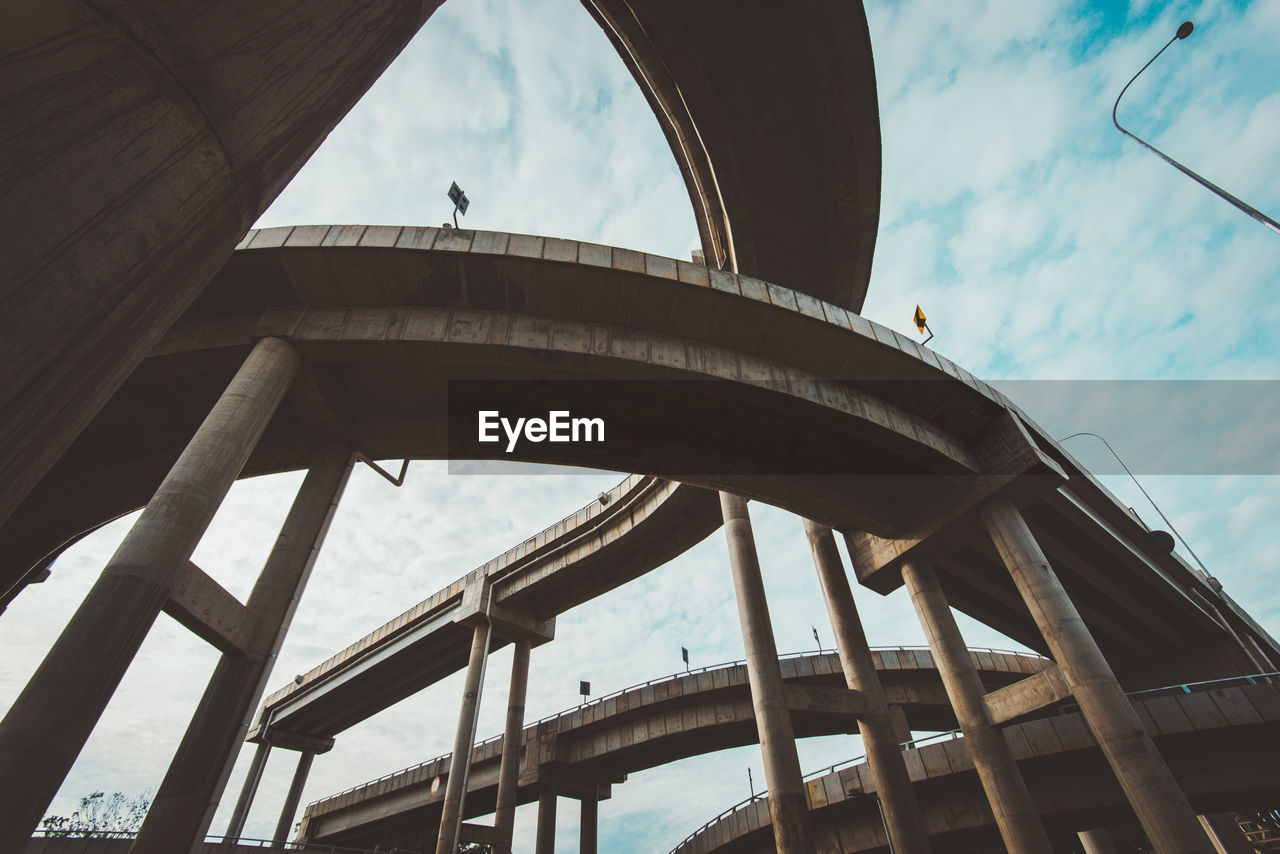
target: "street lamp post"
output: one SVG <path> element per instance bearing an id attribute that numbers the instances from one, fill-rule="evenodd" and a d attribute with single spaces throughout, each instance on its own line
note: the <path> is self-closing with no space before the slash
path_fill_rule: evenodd
<path id="1" fill-rule="evenodd" d="M 1173 42 L 1187 38 L 1193 32 L 1194 24 L 1190 21 L 1185 21 L 1180 26 L 1172 39 L 1141 69 L 1122 89 L 1113 106 L 1113 123 L 1117 129 L 1172 166 L 1196 181 L 1243 212 L 1280 234 L 1280 223 L 1204 178 L 1184 165 L 1173 159 L 1120 125 L 1117 118 L 1118 103 L 1129 87 Z"/>

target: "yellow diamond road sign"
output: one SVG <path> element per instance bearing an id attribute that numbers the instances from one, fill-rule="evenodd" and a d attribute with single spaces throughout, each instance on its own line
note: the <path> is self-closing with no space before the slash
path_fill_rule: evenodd
<path id="1" fill-rule="evenodd" d="M 914 320 L 919 332 L 923 333 L 926 328 L 926 317 L 919 305 L 917 305 L 915 311 Z"/>

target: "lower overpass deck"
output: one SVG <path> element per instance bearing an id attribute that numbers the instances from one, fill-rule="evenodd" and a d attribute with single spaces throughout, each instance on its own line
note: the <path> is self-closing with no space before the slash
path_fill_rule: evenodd
<path id="1" fill-rule="evenodd" d="M 755 743 L 758 739 L 745 666 L 735 662 L 675 676 L 625 690 L 526 726 L 523 735 L 518 802 L 534 802 L 542 788 L 601 790 L 637 771 L 722 749 Z M 451 758 L 448 754 L 308 805 L 299 840 L 361 846 L 390 843 L 438 825 Z M 811 653 L 785 657 L 780 661 L 798 736 L 856 733 L 860 698 L 846 687 L 836 653 Z M 956 722 L 931 654 L 924 649 L 888 648 L 872 652 L 889 702 L 903 710 L 906 730 L 937 731 L 954 728 Z M 465 813 L 469 818 L 493 811 L 504 740 L 499 736 L 480 743 L 473 751 Z M 987 688 L 994 690 L 1041 671 L 1050 663 L 1034 655 L 975 649 L 970 654 Z M 431 783 L 439 776 L 442 785 L 432 794 Z"/>
<path id="2" fill-rule="evenodd" d="M 1134 695 L 1134 706 L 1198 814 L 1270 808 L 1280 799 L 1280 775 L 1271 746 L 1280 742 L 1280 685 L 1246 678 L 1196 686 L 1180 686 Z M 1135 816 L 1080 713 L 1072 712 L 1007 726 L 1004 731 L 1047 832 L 1068 851 L 1078 831 L 1132 823 Z M 904 757 L 934 850 L 958 853 L 996 850 L 1002 842 L 963 737 L 958 737 L 905 751 Z M 865 761 L 807 779 L 807 798 L 819 852 L 880 852 L 888 850 L 874 796 L 876 788 Z M 766 793 L 723 812 L 676 846 L 670 854 L 762 854 L 775 850 Z"/>

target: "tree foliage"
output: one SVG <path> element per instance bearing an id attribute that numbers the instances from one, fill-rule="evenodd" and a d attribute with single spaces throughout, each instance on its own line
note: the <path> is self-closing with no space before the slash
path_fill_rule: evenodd
<path id="1" fill-rule="evenodd" d="M 41 828 L 47 836 L 70 837 L 84 837 L 103 834 L 135 832 L 139 829 L 151 802 L 151 796 L 149 792 L 131 798 L 119 792 L 107 795 L 101 790 L 81 798 L 80 805 L 70 816 L 48 815 L 41 822 Z"/>

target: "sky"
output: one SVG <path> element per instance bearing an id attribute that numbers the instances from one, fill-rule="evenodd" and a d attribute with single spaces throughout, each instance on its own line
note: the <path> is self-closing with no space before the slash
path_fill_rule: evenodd
<path id="1" fill-rule="evenodd" d="M 884 151 L 880 228 L 865 315 L 909 335 L 916 303 L 928 312 L 936 350 L 1007 390 L 1056 437 L 1083 430 L 1106 434 L 1211 573 L 1273 634 L 1280 634 L 1280 497 L 1275 380 L 1279 377 L 1280 239 L 1125 138 L 1110 125 L 1110 106 L 1123 85 L 1189 17 L 1197 31 L 1168 50 L 1126 93 L 1119 117 L 1131 130 L 1270 215 L 1279 215 L 1280 81 L 1280 2 L 871 2 L 867 6 L 877 76 Z M 260 226 L 318 223 L 437 225 L 451 215 L 445 191 L 455 179 L 472 200 L 465 226 L 567 237 L 687 258 L 698 238 L 685 188 L 654 117 L 605 37 L 576 0 L 448 0 L 261 218 Z M 356 471 L 269 684 L 276 688 L 523 538 L 569 514 L 621 479 L 617 473 L 571 471 L 534 476 L 451 475 L 442 462 L 416 462 L 399 490 L 364 468 Z M 580 678 L 605 693 L 682 669 L 679 647 L 688 646 L 694 667 L 743 657 L 723 534 L 717 533 L 665 567 L 560 617 L 555 641 L 533 652 L 527 713 L 529 721 L 574 706 Z M 162 615 L 51 808 L 65 815 L 89 792 L 155 790 L 217 659 L 214 650 Z M 635 774 L 600 806 L 601 850 L 662 853 L 719 811 L 748 796 L 747 769 L 764 780 L 758 749 L 748 746 Z M 339 736 L 335 750 L 316 759 L 303 803 L 449 752 L 462 682 L 457 674 Z M 0 619 L 0 706 L 12 702 L 132 522 L 127 516 L 85 539 L 58 560 L 50 580 L 23 593 Z M 813 649 L 812 626 L 829 646 L 831 637 L 799 518 L 754 502 L 752 515 L 779 650 Z M 301 479 L 300 473 L 238 482 L 193 558 L 243 601 Z M 854 591 L 873 645 L 922 644 L 924 639 L 903 590 L 885 597 Z M 1066 445 L 1153 527 L 1157 515 L 1096 441 L 1085 437 Z M 246 834 L 271 834 L 296 756 L 279 750 L 270 761 Z M 481 739 L 502 729 L 510 650 L 491 660 L 480 715 Z M 802 741 L 801 767 L 817 769 L 861 753 L 855 736 Z M 224 830 L 252 751 L 243 750 L 212 831 Z M 576 847 L 577 805 L 561 802 L 557 845 Z M 970 645 L 1015 646 L 996 632 L 960 616 Z M 516 851 L 531 851 L 536 808 L 518 810 Z"/>

